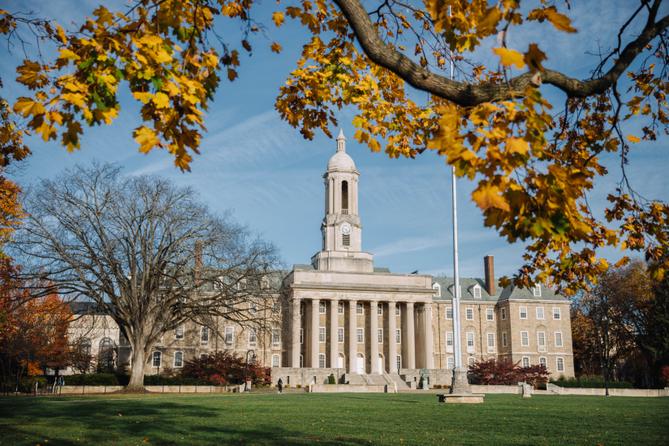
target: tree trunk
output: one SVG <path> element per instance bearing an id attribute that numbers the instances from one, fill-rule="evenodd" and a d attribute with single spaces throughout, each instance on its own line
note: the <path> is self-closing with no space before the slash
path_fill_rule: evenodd
<path id="1" fill-rule="evenodd" d="M 129 392 L 144 392 L 144 380 L 145 360 L 146 360 L 144 347 L 139 347 L 140 343 L 131 343 L 132 347 L 132 354 L 131 371 L 129 383 L 126 389 Z"/>

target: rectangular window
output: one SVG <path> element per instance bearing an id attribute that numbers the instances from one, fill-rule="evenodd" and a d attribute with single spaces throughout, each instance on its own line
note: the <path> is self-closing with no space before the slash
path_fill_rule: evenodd
<path id="1" fill-rule="evenodd" d="M 326 327 L 319 327 L 319 343 L 325 343 L 326 341 Z"/>
<path id="2" fill-rule="evenodd" d="M 473 308 L 469 307 L 467 308 L 466 309 L 466 319 L 469 320 L 473 320 L 474 317 L 472 316 L 474 315 Z"/>
<path id="3" fill-rule="evenodd" d="M 453 352 L 453 347 L 454 341 L 453 332 L 451 331 L 447 331 L 446 334 L 446 352 L 451 353 Z"/>
<path id="4" fill-rule="evenodd" d="M 338 341 L 339 343 L 343 343 L 344 342 L 344 338 L 345 334 L 344 328 L 338 328 Z"/>
<path id="5" fill-rule="evenodd" d="M 275 346 L 279 346 L 281 337 L 280 334 L 280 329 L 276 328 L 273 328 L 271 332 L 272 341 L 272 345 Z"/>
<path id="6" fill-rule="evenodd" d="M 540 357 L 539 360 L 539 364 L 545 367 L 547 367 L 547 359 L 544 357 Z"/>
<path id="7" fill-rule="evenodd" d="M 357 328 L 357 332 L 356 330 L 357 336 L 357 342 L 360 343 L 364 343 L 364 329 L 362 328 Z"/>
<path id="8" fill-rule="evenodd" d="M 160 367 L 161 365 L 161 356 L 162 356 L 161 352 L 158 351 L 153 353 L 152 362 L 153 367 Z"/>
<path id="9" fill-rule="evenodd" d="M 318 358 L 319 362 L 318 367 L 321 368 L 325 368 L 326 366 L 326 355 L 322 353 L 319 353 Z"/>
<path id="10" fill-rule="evenodd" d="M 359 316 L 360 315 L 364 314 L 364 308 L 362 303 L 356 303 L 356 312 Z"/>
<path id="11" fill-rule="evenodd" d="M 383 329 L 379 327 L 377 335 L 377 339 L 378 343 L 383 343 Z"/>
<path id="12" fill-rule="evenodd" d="M 234 342 L 234 327 L 228 326 L 226 327 L 225 328 L 225 343 L 228 345 L 232 345 Z"/>
<path id="13" fill-rule="evenodd" d="M 520 307 L 519 308 L 519 318 L 522 319 L 527 319 L 527 307 L 523 306 L 522 306 Z"/>
<path id="14" fill-rule="evenodd" d="M 557 371 L 560 372 L 564 372 L 564 359 L 561 357 L 557 357 L 556 360 Z"/>
<path id="15" fill-rule="evenodd" d="M 530 366 L 530 362 L 529 357 L 523 357 L 522 360 L 522 366 L 524 367 L 528 367 Z"/>
<path id="16" fill-rule="evenodd" d="M 545 332 L 541 331 L 542 332 L 537 332 L 537 339 L 538 349 L 541 353 L 542 352 L 546 351 L 546 341 Z"/>
<path id="17" fill-rule="evenodd" d="M 473 291 L 473 297 L 476 299 L 481 299 L 481 287 L 477 285 L 478 286 L 474 286 Z"/>
<path id="18" fill-rule="evenodd" d="M 343 234 L 342 237 L 343 246 L 347 247 L 350 246 L 350 234 Z"/>
<path id="19" fill-rule="evenodd" d="M 508 337 L 507 332 L 502 332 L 502 345 L 503 347 L 507 347 L 508 345 Z"/>
<path id="20" fill-rule="evenodd" d="M 399 344 L 401 343 L 401 329 L 396 329 L 396 334 L 395 339 L 396 337 L 396 343 Z"/>
<path id="21" fill-rule="evenodd" d="M 492 352 L 491 353 L 495 351 L 495 334 L 493 333 L 488 333 L 487 336 L 487 342 L 488 352 Z"/>
<path id="22" fill-rule="evenodd" d="M 474 338 L 474 332 L 467 332 L 466 334 L 467 348 L 467 352 L 473 352 L 475 351 Z"/>
<path id="23" fill-rule="evenodd" d="M 521 346 L 526 347 L 530 346 L 529 345 L 529 335 L 527 331 L 521 331 Z"/>
<path id="24" fill-rule="evenodd" d="M 183 339 L 184 337 L 184 330 L 183 326 L 178 326 L 175 330 L 175 339 Z"/>
<path id="25" fill-rule="evenodd" d="M 305 306 L 304 303 L 300 303 L 299 308 L 299 312 L 300 316 L 304 316 L 304 310 Z"/>
<path id="26" fill-rule="evenodd" d="M 207 345 L 209 340 L 209 331 L 208 327 L 201 327 L 201 344 L 203 345 Z"/>
<path id="27" fill-rule="evenodd" d="M 454 357 L 450 356 L 448 357 L 447 358 L 447 369 L 453 369 L 454 367 Z"/>
<path id="28" fill-rule="evenodd" d="M 487 308 L 486 311 L 486 320 L 489 321 L 494 321 L 494 309 L 492 308 Z"/>
<path id="29" fill-rule="evenodd" d="M 561 318 L 561 309 L 558 307 L 553 307 L 552 311 L 553 313 L 553 319 L 556 320 L 560 320 Z"/>
<path id="30" fill-rule="evenodd" d="M 300 328 L 300 344 L 303 344 L 304 342 L 304 329 L 302 328 Z"/>
<path id="31" fill-rule="evenodd" d="M 544 318 L 544 307 L 540 306 L 541 307 L 536 307 L 536 319 L 539 320 L 543 320 Z"/>
<path id="32" fill-rule="evenodd" d="M 183 367 L 183 353 L 180 351 L 176 351 L 174 357 L 174 366 L 175 368 L 179 368 Z"/>
<path id="33" fill-rule="evenodd" d="M 256 346 L 257 342 L 257 335 L 255 330 L 254 329 L 250 329 L 249 331 L 249 335 L 248 342 L 250 347 L 252 347 Z"/>
<path id="34" fill-rule="evenodd" d="M 560 332 L 555 332 L 555 346 L 558 347 L 563 347 L 562 333 Z"/>
<path id="35" fill-rule="evenodd" d="M 446 319 L 448 320 L 452 320 L 453 318 L 453 307 L 451 306 L 447 306 L 446 309 Z"/>
<path id="36" fill-rule="evenodd" d="M 320 301 L 319 304 L 319 314 L 326 314 L 326 304 L 324 301 Z"/>
<path id="37" fill-rule="evenodd" d="M 344 304 L 343 302 L 339 302 L 338 305 L 338 314 L 344 314 Z"/>
<path id="38" fill-rule="evenodd" d="M 501 318 L 502 320 L 506 320 L 506 308 L 501 308 Z"/>
<path id="39" fill-rule="evenodd" d="M 402 364 L 401 355 L 397 355 L 396 358 L 396 366 L 398 371 L 401 370 Z"/>
<path id="40" fill-rule="evenodd" d="M 280 355 L 276 355 L 276 354 L 272 356 L 272 367 L 280 367 Z"/>
<path id="41" fill-rule="evenodd" d="M 395 310 L 395 314 L 396 316 L 400 316 L 401 314 L 401 310 L 399 306 L 399 305 L 396 304 Z"/>
<path id="42" fill-rule="evenodd" d="M 382 304 L 378 304 L 377 309 L 377 315 L 383 315 L 383 306 Z"/>

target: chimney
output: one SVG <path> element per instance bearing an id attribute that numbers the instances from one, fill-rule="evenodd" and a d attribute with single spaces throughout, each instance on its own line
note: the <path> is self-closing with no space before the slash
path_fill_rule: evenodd
<path id="1" fill-rule="evenodd" d="M 195 286 L 199 286 L 201 281 L 202 259 L 202 242 L 199 240 L 195 242 L 194 253 L 194 276 Z"/>
<path id="2" fill-rule="evenodd" d="M 496 291 L 495 288 L 494 265 L 494 257 L 490 255 L 484 257 L 485 282 L 486 290 L 489 295 L 494 295 Z"/>

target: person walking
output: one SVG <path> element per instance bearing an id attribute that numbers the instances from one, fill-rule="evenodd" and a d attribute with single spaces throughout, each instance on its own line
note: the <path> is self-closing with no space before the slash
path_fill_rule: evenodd
<path id="1" fill-rule="evenodd" d="M 280 377 L 277 383 L 278 392 L 281 393 L 282 393 L 283 387 L 283 382 L 281 378 Z"/>

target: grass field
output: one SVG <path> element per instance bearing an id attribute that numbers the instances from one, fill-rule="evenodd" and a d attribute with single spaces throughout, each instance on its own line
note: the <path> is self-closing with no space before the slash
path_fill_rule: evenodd
<path id="1" fill-rule="evenodd" d="M 273 445 L 430 445 L 453 444 L 484 445 L 502 444 L 525 445 L 641 445 L 665 445 L 669 436 L 669 398 L 644 398 L 553 396 L 538 396 L 525 400 L 516 395 L 488 395 L 483 405 L 439 405 L 432 394 L 251 394 L 245 395 L 124 395 L 50 398 L 16 397 L 0 398 L 0 445 Z"/>

